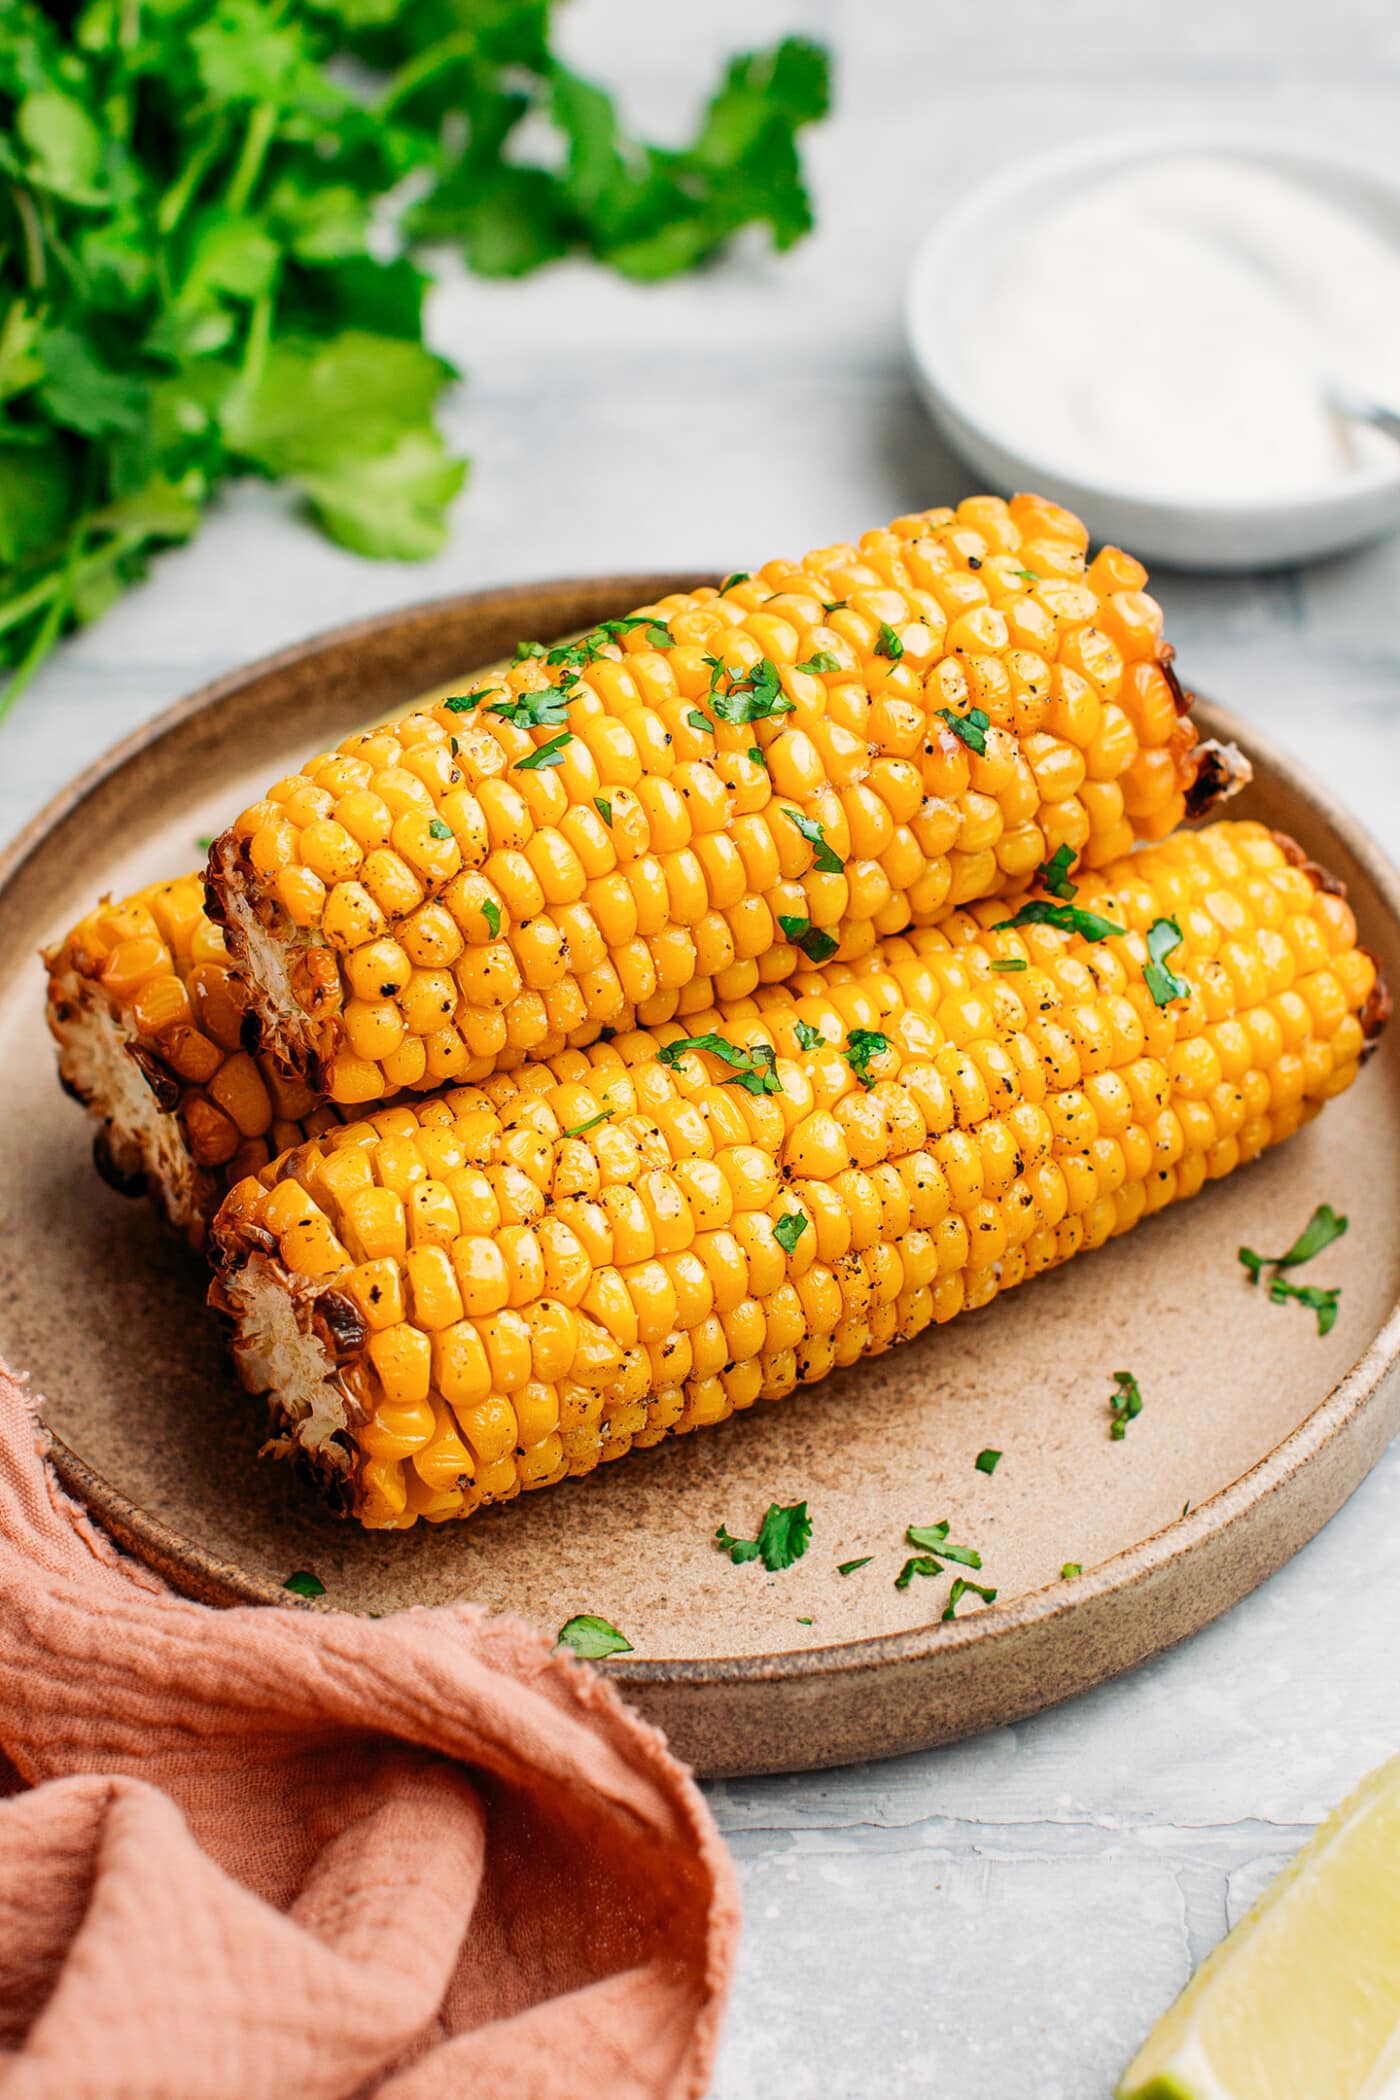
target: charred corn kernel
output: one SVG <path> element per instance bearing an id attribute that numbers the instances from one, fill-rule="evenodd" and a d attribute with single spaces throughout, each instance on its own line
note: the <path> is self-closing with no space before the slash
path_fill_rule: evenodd
<path id="1" fill-rule="evenodd" d="M 252 1023 L 218 927 L 205 915 L 203 879 L 194 874 L 145 889 L 123 903 L 98 907 L 46 956 L 49 972 L 48 1020 L 58 1044 L 60 1070 L 70 1089 L 85 1101 L 97 1125 L 97 1151 L 124 1182 L 140 1176 L 172 1225 L 200 1248 L 209 1220 L 231 1183 L 308 1134 L 318 1111 L 315 1090 L 279 1071 L 274 1058 L 243 1048 Z M 120 1084 L 120 1076 L 135 1069 L 151 1091 Z M 374 1093 L 383 1086 L 376 1066 Z"/>
<path id="2" fill-rule="evenodd" d="M 1091 868 L 1175 824 L 1202 768 L 1139 565 L 1109 549 L 1086 569 L 1082 526 L 1056 507 L 1022 498 L 995 508 L 999 543 L 941 510 L 906 517 L 860 541 L 761 569 L 736 595 L 680 594 L 647 611 L 668 637 L 598 634 L 500 674 L 489 708 L 426 704 L 283 780 L 214 844 L 210 882 L 269 1048 L 333 1101 L 486 1076 L 642 1019 L 652 1026 L 781 981 L 807 966 L 800 938 L 781 938 L 778 918 L 804 919 L 854 965 L 882 938 L 1017 886 L 1064 843 Z M 109 965 L 119 976 L 154 966 L 136 925 L 108 937 Z M 378 979 L 363 951 L 388 941 L 409 961 Z M 407 1034 L 432 1048 L 406 1048 L 378 1007 L 397 1003 Z M 433 973 L 452 969 L 459 997 L 450 1003 Z"/>
<path id="3" fill-rule="evenodd" d="M 271 1395 L 282 1445 L 300 1445 L 370 1526 L 459 1514 L 713 1421 L 893 1345 L 1123 1231 L 1289 1135 L 1353 1079 L 1385 1016 L 1385 998 L 1348 915 L 1288 846 L 1256 825 L 1220 823 L 1079 877 L 1078 904 L 1120 929 L 1098 943 L 990 900 L 738 1003 L 658 1024 L 339 1125 L 238 1182 L 216 1221 L 216 1302 L 234 1314 L 244 1376 L 264 1385 L 274 1361 L 288 1381 Z M 456 1433 L 476 1473 L 459 1508 L 452 1468 L 428 1467 L 448 1500 L 395 1503 L 376 1468 Z M 307 1316 L 325 1355 L 269 1349 L 279 1321 L 304 1336 Z M 1164 984 L 1146 937 L 1166 917 L 1178 932 Z M 1023 972 L 994 971 L 1010 947 Z"/>

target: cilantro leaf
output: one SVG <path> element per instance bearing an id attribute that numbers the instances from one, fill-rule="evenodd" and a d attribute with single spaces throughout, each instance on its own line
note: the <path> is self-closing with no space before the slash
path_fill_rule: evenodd
<path id="1" fill-rule="evenodd" d="M 1029 964 L 1025 958 L 995 958 L 990 961 L 989 967 L 992 972 L 1000 974 L 1022 973 L 1028 970 Z"/>
<path id="2" fill-rule="evenodd" d="M 735 1538 L 722 1523 L 715 1534 L 717 1541 L 735 1563 L 740 1564 L 761 1558 L 769 1572 L 781 1572 L 806 1553 L 812 1528 L 806 1501 L 787 1506 L 771 1504 L 760 1525 L 757 1537 L 751 1540 Z"/>
<path id="3" fill-rule="evenodd" d="M 880 1032 L 863 1028 L 850 1031 L 843 1055 L 860 1084 L 868 1090 L 876 1084 L 876 1076 L 870 1070 L 871 1060 L 888 1052 L 890 1045 L 888 1039 Z"/>
<path id="4" fill-rule="evenodd" d="M 1294 1285 L 1281 1276 L 1276 1275 L 1270 1280 L 1269 1295 L 1271 1302 L 1278 1304 L 1294 1301 L 1316 1312 L 1318 1336 L 1324 1336 L 1332 1330 L 1338 1317 L 1341 1287 L 1322 1287 L 1311 1285 Z"/>
<path id="5" fill-rule="evenodd" d="M 786 939 L 801 949 L 812 963 L 821 965 L 837 952 L 839 941 L 825 930 L 813 928 L 807 918 L 779 914 L 778 924 Z"/>
<path id="6" fill-rule="evenodd" d="M 1095 941 L 1124 933 L 1124 928 L 1088 910 L 1076 906 L 1052 903 L 1042 899 L 1032 899 L 1017 910 L 1013 917 L 996 923 L 992 931 L 1015 929 L 1031 924 L 1044 924 Z"/>
<path id="7" fill-rule="evenodd" d="M 1001 1451 L 989 1447 L 979 1452 L 975 1461 L 976 1469 L 989 1476 L 993 1474 L 1003 1455 Z"/>
<path id="8" fill-rule="evenodd" d="M 794 666 L 797 671 L 809 674 L 825 674 L 839 672 L 841 668 L 840 660 L 829 651 L 819 651 L 811 658 Z"/>
<path id="9" fill-rule="evenodd" d="M 456 695 L 446 698 L 442 703 L 448 711 L 457 714 L 473 712 L 494 688 L 479 688 L 466 695 Z"/>
<path id="10" fill-rule="evenodd" d="M 975 1594 L 986 1603 L 994 1602 L 998 1594 L 996 1587 L 987 1587 L 957 1576 L 952 1583 L 948 1601 L 940 1616 L 943 1623 L 956 1619 L 957 1606 L 966 1594 Z"/>
<path id="11" fill-rule="evenodd" d="M 326 1594 L 326 1585 L 315 1574 L 308 1571 L 296 1571 L 287 1577 L 283 1585 L 286 1590 L 304 1598 L 313 1599 Z"/>
<path id="12" fill-rule="evenodd" d="M 1164 958 L 1181 945 L 1183 937 L 1175 919 L 1158 918 L 1148 930 L 1146 941 L 1150 959 L 1144 970 L 1144 980 L 1157 1007 L 1164 1007 L 1174 998 L 1189 998 L 1191 990 L 1189 983 L 1166 967 Z"/>
<path id="13" fill-rule="evenodd" d="M 810 1220 L 802 1211 L 794 1211 L 785 1214 L 774 1223 L 774 1237 L 785 1253 L 792 1254 L 801 1236 L 809 1229 Z"/>
<path id="14" fill-rule="evenodd" d="M 1077 893 L 1077 886 L 1069 877 L 1075 858 L 1074 850 L 1066 843 L 1061 845 L 1049 859 L 1037 867 L 1034 879 L 1053 896 L 1070 902 Z"/>
<path id="15" fill-rule="evenodd" d="M 821 1030 L 799 1018 L 795 1023 L 795 1032 L 799 1046 L 803 1050 L 808 1052 L 825 1047 L 826 1039 Z"/>
<path id="16" fill-rule="evenodd" d="M 1261 1270 L 1267 1265 L 1277 1271 L 1305 1264 L 1346 1233 L 1349 1221 L 1346 1216 L 1336 1213 L 1329 1204 L 1320 1204 L 1315 1210 L 1308 1223 L 1287 1251 L 1279 1257 L 1261 1257 L 1248 1248 L 1239 1249 L 1239 1258 L 1251 1272 L 1251 1281 L 1258 1283 Z"/>
<path id="17" fill-rule="evenodd" d="M 566 729 L 514 763 L 512 770 L 532 771 L 562 766 L 566 747 L 573 741 L 572 733 Z"/>
<path id="18" fill-rule="evenodd" d="M 814 868 L 817 873 L 844 873 L 845 864 L 827 842 L 823 825 L 817 820 L 808 817 L 784 803 L 781 811 L 814 849 Z"/>
<path id="19" fill-rule="evenodd" d="M 604 797 L 594 797 L 594 804 L 605 824 L 611 827 L 613 820 L 613 806 L 611 801 Z"/>
<path id="20" fill-rule="evenodd" d="M 734 725 L 743 725 L 794 711 L 794 704 L 782 691 L 778 668 L 765 657 L 746 673 L 731 671 L 719 658 L 710 658 L 712 670 L 710 704 L 719 719 Z"/>
<path id="21" fill-rule="evenodd" d="M 874 1556 L 862 1556 L 857 1558 L 838 1564 L 837 1569 L 838 1574 L 845 1576 L 870 1563 Z"/>
<path id="22" fill-rule="evenodd" d="M 688 725 L 694 728 L 701 733 L 713 736 L 715 732 L 714 724 L 703 714 L 694 708 L 687 712 L 685 719 Z"/>
<path id="23" fill-rule="evenodd" d="M 893 661 L 899 661 L 905 653 L 903 641 L 895 629 L 886 622 L 880 621 L 878 635 L 874 654 Z"/>
<path id="24" fill-rule="evenodd" d="M 961 716 L 949 708 L 936 711 L 949 728 L 975 755 L 984 756 L 986 751 L 986 734 L 991 725 L 989 717 L 980 709 L 972 708 L 966 716 Z"/>
<path id="25" fill-rule="evenodd" d="M 980 1555 L 975 1549 L 948 1543 L 949 1520 L 940 1520 L 937 1524 L 925 1527 L 910 1525 L 907 1530 L 906 1539 L 909 1544 L 948 1560 L 980 1570 L 982 1563 Z"/>
<path id="26" fill-rule="evenodd" d="M 942 1563 L 930 1555 L 922 1554 L 907 1558 L 898 1574 L 894 1579 L 894 1586 L 901 1590 L 908 1589 L 915 1577 L 936 1577 L 945 1572 Z"/>
<path id="27" fill-rule="evenodd" d="M 445 842 L 453 838 L 451 827 L 442 819 L 435 816 L 429 822 L 429 835 L 434 839 L 440 842 Z"/>
<path id="28" fill-rule="evenodd" d="M 541 726 L 558 726 L 568 719 L 568 697 L 561 687 L 550 686 L 530 691 L 513 700 L 491 703 L 485 711 L 499 716 L 514 726 L 525 729 Z"/>
<path id="29" fill-rule="evenodd" d="M 1115 1440 L 1124 1440 L 1127 1425 L 1143 1411 L 1143 1401 L 1137 1378 L 1129 1371 L 1118 1371 L 1113 1374 L 1117 1392 L 1110 1400 L 1110 1437 Z"/>
<path id="30" fill-rule="evenodd" d="M 481 910 L 490 935 L 493 940 L 499 935 L 501 920 L 500 907 L 494 899 L 488 898 L 482 901 Z"/>
<path id="31" fill-rule="evenodd" d="M 569 1619 L 559 1630 L 555 1640 L 559 1646 L 566 1646 L 584 1660 L 598 1660 L 615 1653 L 633 1652 L 633 1644 L 610 1622 L 598 1615 L 580 1614 Z"/>
<path id="32" fill-rule="evenodd" d="M 1062 1580 L 1071 1580 L 1078 1577 L 1082 1574 L 1082 1564 L 1075 1562 L 1067 1562 L 1061 1567 L 1060 1575 Z"/>
<path id="33" fill-rule="evenodd" d="M 719 1058 L 733 1069 L 727 1084 L 736 1084 L 754 1096 L 783 1093 L 782 1083 L 776 1072 L 776 1056 L 771 1046 L 761 1043 L 746 1047 L 733 1044 L 717 1034 L 708 1034 L 678 1039 L 658 1051 L 658 1062 L 673 1067 L 683 1055 L 693 1050 L 704 1051 Z"/>

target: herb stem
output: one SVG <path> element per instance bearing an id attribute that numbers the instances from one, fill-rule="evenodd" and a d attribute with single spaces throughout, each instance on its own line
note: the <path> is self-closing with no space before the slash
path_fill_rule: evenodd
<path id="1" fill-rule="evenodd" d="M 0 605 L 0 634 L 8 631 L 61 598 L 63 612 L 80 585 L 140 544 L 148 536 L 143 530 L 117 535 L 106 545 L 72 564 L 71 548 L 80 547 L 90 525 L 90 516 L 83 516 L 75 527 L 68 560 L 56 566 L 26 591 Z M 14 675 L 0 694 L 0 722 L 4 719 L 58 636 L 50 630 L 51 620 L 47 617 Z"/>
<path id="2" fill-rule="evenodd" d="M 443 38 L 400 69 L 373 107 L 374 116 L 381 120 L 405 101 L 409 99 L 440 72 L 476 53 L 477 37 L 473 31 L 463 30 Z"/>
<path id="3" fill-rule="evenodd" d="M 224 148 L 227 138 L 227 124 L 222 120 L 210 123 L 201 142 L 190 155 L 178 179 L 163 196 L 157 209 L 156 218 L 159 231 L 167 236 L 175 230 L 213 162 Z"/>
<path id="4" fill-rule="evenodd" d="M 240 214 L 245 211 L 261 173 L 264 161 L 276 130 L 277 110 L 273 103 L 265 101 L 256 105 L 251 116 L 238 161 L 226 194 L 226 203 L 229 210 Z"/>
<path id="5" fill-rule="evenodd" d="M 24 185 L 15 182 L 11 191 L 23 238 L 26 273 L 31 288 L 37 291 L 45 287 L 47 280 L 47 270 L 42 227 L 33 197 Z"/>
<path id="6" fill-rule="evenodd" d="M 83 513 L 72 530 L 64 563 L 53 575 L 54 588 L 45 614 L 20 662 L 0 693 L 0 724 L 5 719 L 57 641 L 76 588 L 81 551 L 88 532 L 91 513 Z"/>

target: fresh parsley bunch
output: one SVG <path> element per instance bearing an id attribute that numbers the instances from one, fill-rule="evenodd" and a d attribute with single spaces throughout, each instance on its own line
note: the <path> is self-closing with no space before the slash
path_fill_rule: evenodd
<path id="1" fill-rule="evenodd" d="M 607 92 L 564 67 L 550 45 L 555 0 L 91 0 L 81 7 L 0 0 L 0 663 L 2 716 L 67 626 L 100 615 L 159 546 L 189 538 L 224 478 L 251 471 L 295 486 L 324 532 L 361 555 L 414 560 L 438 551 L 465 466 L 447 455 L 433 412 L 454 368 L 424 348 L 421 311 L 429 278 L 414 258 L 427 244 L 455 244 L 480 274 L 519 276 L 569 252 L 585 252 L 634 279 L 659 279 L 701 263 L 742 227 L 759 223 L 785 249 L 812 224 L 795 135 L 828 107 L 826 54 L 801 38 L 733 60 L 690 145 L 666 150 L 627 136 Z"/>

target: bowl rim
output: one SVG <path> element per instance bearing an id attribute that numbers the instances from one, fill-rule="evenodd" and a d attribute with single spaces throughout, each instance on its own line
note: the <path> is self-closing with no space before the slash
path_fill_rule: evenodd
<path id="1" fill-rule="evenodd" d="M 1089 1606 L 1154 1583 L 1192 1548 L 1246 1530 L 1258 1507 L 1358 1424 L 1400 1360 L 1400 1306 L 1397 1302 L 1347 1371 L 1290 1434 L 1229 1485 L 1149 1536 L 1098 1563 L 1072 1584 L 1053 1584 L 986 1607 L 964 1620 L 934 1621 L 908 1630 L 738 1658 L 614 1657 L 600 1665 L 621 1689 L 696 1691 L 708 1686 L 856 1677 L 895 1664 L 918 1664 L 1043 1628 Z M 456 593 L 354 620 L 236 668 L 164 710 L 108 750 L 53 796 L 0 855 L 0 893 L 10 886 L 46 838 L 135 755 L 219 706 L 231 694 L 288 665 L 303 664 L 336 646 L 400 634 L 457 606 L 524 604 L 551 585 L 530 584 Z M 47 1451 L 61 1482 L 118 1541 L 186 1593 L 220 1604 L 278 1604 L 288 1609 L 335 1609 L 334 1603 L 303 1601 L 269 1580 L 232 1565 L 133 1501 L 51 1430 L 45 1431 Z M 1360 823 L 1264 733 L 1211 701 L 1201 700 L 1199 725 L 1210 734 L 1244 741 L 1333 830 L 1395 920 L 1400 921 L 1400 872 Z M 718 580 L 714 574 L 672 573 L 576 578 L 553 589 L 616 587 L 638 603 Z M 1340 1501 L 1358 1484 L 1370 1464 L 1344 1486 Z"/>
<path id="2" fill-rule="evenodd" d="M 1212 526 L 1234 519 L 1248 525 L 1288 516 L 1319 519 L 1342 517 L 1384 496 L 1400 494 L 1400 445 L 1393 466 L 1370 463 L 1334 487 L 1254 500 L 1229 497 L 1174 498 L 1137 486 L 1093 478 L 1066 460 L 1034 455 L 1007 439 L 968 402 L 937 331 L 925 323 L 927 281 L 946 275 L 946 263 L 980 221 L 998 222 L 1015 202 L 1048 178 L 1086 176 L 1158 158 L 1200 153 L 1293 171 L 1321 196 L 1337 181 L 1393 210 L 1400 227 L 1400 185 L 1357 157 L 1326 151 L 1262 129 L 1186 123 L 1099 135 L 1028 156 L 966 192 L 921 238 L 907 267 L 901 307 L 904 344 L 909 363 L 936 417 L 947 416 L 985 450 L 1000 455 L 1035 486 L 1038 477 L 1072 489 L 1083 506 L 1132 506 L 1142 515 L 1179 519 L 1198 516 Z M 1393 243 L 1400 261 L 1400 237 Z"/>

